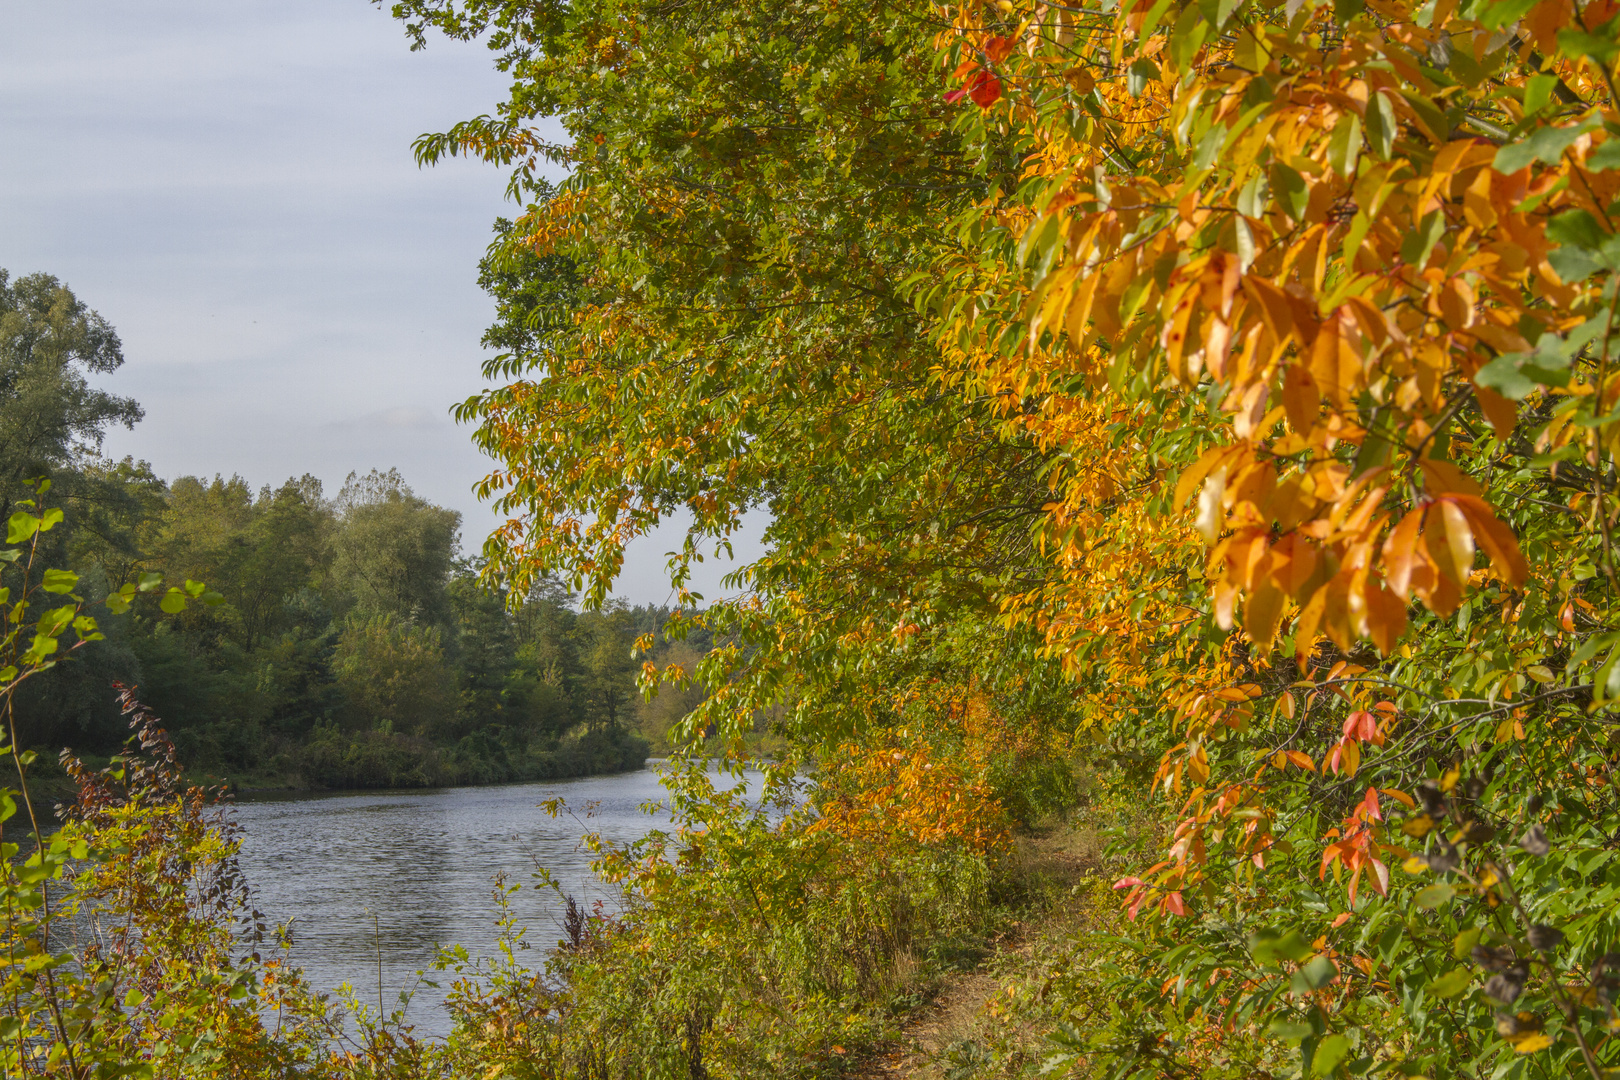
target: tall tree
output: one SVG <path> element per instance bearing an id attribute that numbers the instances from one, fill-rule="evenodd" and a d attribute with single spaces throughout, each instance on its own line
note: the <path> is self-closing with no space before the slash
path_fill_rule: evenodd
<path id="1" fill-rule="evenodd" d="M 1058 1068 L 1106 1062 L 1107 1075 L 1211 1074 L 1608 1075 L 1620 1060 L 1612 1034 L 1620 911 L 1608 873 L 1620 807 L 1612 724 L 1620 698 L 1620 335 L 1619 10 L 1612 0 L 1518 0 L 1062 4 L 1023 0 L 878 5 L 401 0 L 413 34 L 488 35 L 515 84 L 497 116 L 422 141 L 425 159 L 464 150 L 513 167 L 514 188 L 537 196 L 505 247 L 567 255 L 582 276 L 564 320 L 536 293 L 545 343 L 490 365 L 508 383 L 465 406 L 501 469 L 485 485 L 514 516 L 487 551 L 518 585 L 557 572 L 601 602 L 628 540 L 680 505 L 697 521 L 675 573 L 757 501 L 773 510 L 769 554 L 743 576 L 758 594 L 711 611 L 744 633 L 706 661 L 712 715 L 789 699 L 788 727 L 812 741 L 847 727 L 882 728 L 917 700 L 1009 703 L 1015 690 L 1071 700 L 1053 713 L 1158 764 L 1151 786 L 1166 797 L 1163 859 L 1122 881 L 1144 959 L 1108 984 L 1116 1017 Z M 539 114 L 560 117 L 573 143 L 548 147 L 527 124 Z M 573 170 L 555 194 L 531 181 L 548 157 Z M 1217 1060 L 1242 1038 L 1264 1047 L 1243 1065 Z"/>
<path id="2" fill-rule="evenodd" d="M 130 428 L 144 415 L 137 402 L 91 387 L 89 376 L 113 372 L 123 364 L 121 344 L 115 330 L 52 275 L 34 274 L 13 279 L 0 268 L 0 517 L 9 517 L 20 479 L 79 467 L 98 454 L 106 428 L 116 423 Z"/>
<path id="3" fill-rule="evenodd" d="M 459 513 L 435 506 L 414 494 L 395 468 L 383 473 L 374 469 L 365 476 L 351 473 L 335 501 L 340 521 L 334 539 L 333 574 L 337 584 L 352 595 L 358 612 L 368 616 L 385 614 L 437 627 L 448 627 L 451 611 L 446 590 L 453 570 L 461 520 Z"/>

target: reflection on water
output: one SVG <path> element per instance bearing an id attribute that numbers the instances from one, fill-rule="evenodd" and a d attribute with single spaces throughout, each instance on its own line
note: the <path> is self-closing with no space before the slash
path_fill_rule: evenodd
<path id="1" fill-rule="evenodd" d="M 416 972 L 429 969 L 440 945 L 462 944 L 472 955 L 491 955 L 496 937 L 492 882 L 498 872 L 525 886 L 513 899 L 514 911 L 535 949 L 550 949 L 560 937 L 560 906 L 553 892 L 528 887 L 537 864 L 550 870 L 563 889 L 584 903 L 613 897 L 589 872 L 590 853 L 578 841 L 584 831 L 598 832 L 610 841 L 627 842 L 667 823 L 667 815 L 648 816 L 639 807 L 665 796 L 656 771 L 647 770 L 611 776 L 493 787 L 293 797 L 256 796 L 239 801 L 234 814 L 243 828 L 242 866 L 254 890 L 254 903 L 272 923 L 293 920 L 293 959 L 317 989 L 330 990 L 347 981 L 375 1008 L 380 960 L 384 1003 L 391 1012 L 400 991 L 416 984 Z M 441 1005 L 450 979 L 429 973 L 443 988 L 420 987 L 406 1016 L 422 1035 L 444 1034 L 446 1022 Z M 552 818 L 537 803 L 561 795 L 572 813 Z M 758 794 L 758 776 L 749 776 L 749 793 Z"/>

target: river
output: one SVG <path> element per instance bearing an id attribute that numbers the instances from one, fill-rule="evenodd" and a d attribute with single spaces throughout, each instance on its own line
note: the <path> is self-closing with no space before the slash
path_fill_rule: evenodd
<path id="1" fill-rule="evenodd" d="M 492 888 L 497 873 L 522 886 L 512 904 L 533 948 L 531 965 L 536 967 L 560 936 L 560 903 L 551 890 L 530 888 L 538 864 L 583 904 L 614 898 L 589 871 L 592 855 L 580 843 L 581 834 L 594 831 L 615 842 L 631 841 L 668 822 L 667 814 L 648 815 L 640 807 L 665 795 L 653 766 L 632 773 L 525 784 L 433 790 L 243 797 L 233 811 L 243 830 L 241 863 L 254 892 L 254 905 L 273 923 L 292 921 L 292 958 L 316 989 L 333 990 L 346 981 L 375 1009 L 380 978 L 383 1005 L 392 1012 L 403 989 L 417 988 L 405 1017 L 421 1035 L 442 1036 L 448 1026 L 443 1001 L 451 979 L 430 969 L 439 946 L 461 944 L 473 955 L 491 955 L 497 936 Z M 560 795 L 568 809 L 555 819 L 537 804 Z M 441 987 L 418 984 L 417 972 L 425 970 Z M 750 793 L 759 792 L 759 776 L 749 775 Z M 729 786 L 730 780 L 716 775 L 717 786 Z"/>

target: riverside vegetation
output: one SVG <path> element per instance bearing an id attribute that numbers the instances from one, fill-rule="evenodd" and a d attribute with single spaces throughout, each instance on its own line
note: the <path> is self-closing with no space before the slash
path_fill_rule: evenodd
<path id="1" fill-rule="evenodd" d="M 618 606 L 583 613 L 554 581 L 537 584 L 518 605 L 478 584 L 476 563 L 458 557 L 460 515 L 417 497 L 396 471 L 352 475 L 333 499 L 309 475 L 256 491 L 240 477 L 162 481 L 142 462 L 108 461 L 97 453 L 106 426 L 140 419 L 138 404 L 94 390 L 88 379 L 123 362 L 116 332 L 54 278 L 39 274 L 12 280 L 0 270 L 0 432 L 0 508 L 7 516 L 32 476 L 48 475 L 65 522 L 43 537 L 52 561 L 78 567 L 86 595 L 98 599 L 110 582 L 158 577 L 207 581 L 218 603 L 193 608 L 171 619 L 138 610 L 106 626 L 106 637 L 82 662 L 53 669 L 22 693 L 21 744 L 108 755 L 128 734 L 108 687 L 113 680 L 132 686 L 161 714 L 188 767 L 251 786 L 399 787 L 541 778 L 637 768 L 692 696 L 672 693 L 651 707 L 640 702 L 629 648 L 638 634 L 660 635 L 667 610 Z M 707 644 L 701 637 L 673 647 L 682 655 Z"/>
<path id="2" fill-rule="evenodd" d="M 482 961 L 450 950 L 452 1034 L 431 1044 L 353 1001 L 349 1028 L 280 961 L 230 875 L 230 836 L 179 790 L 159 736 L 102 775 L 74 766 L 84 792 L 61 833 L 7 871 L 6 1067 L 73 1074 L 659 1078 L 878 1075 L 910 1019 L 1019 922 L 1030 942 L 991 956 L 983 1024 L 917 1068 L 948 1076 L 1612 1078 L 1620 1068 L 1620 731 L 1619 366 L 1614 363 L 1620 258 L 1620 6 L 1612 0 L 1008 0 L 926 3 L 400 0 L 393 8 L 418 48 L 440 35 L 487 42 L 512 87 L 492 112 L 417 143 L 423 163 L 467 153 L 505 169 L 522 214 L 501 224 L 482 274 L 498 305 L 488 389 L 459 408 L 497 465 L 481 490 L 510 516 L 484 546 L 480 580 L 517 598 L 562 580 L 592 609 L 607 597 L 626 543 L 677 511 L 691 515 L 664 639 L 710 635 L 699 657 L 656 656 L 657 637 L 639 636 L 642 690 L 707 688 L 672 736 L 743 752 L 760 722 L 779 740 L 759 807 L 682 768 L 670 778 L 675 825 L 625 849 L 594 842 L 622 906 L 568 917 L 557 949 L 523 963 L 531 933 L 505 919 L 502 951 Z M 734 575 L 734 598 L 698 606 L 687 572 L 758 506 L 771 511 L 764 556 Z M 44 898 L 77 873 L 69 904 L 100 905 L 117 934 L 68 954 L 46 949 Z M 14 616 L 12 690 L 50 659 L 80 608 L 55 602 Z M 1083 850 L 1078 879 L 1036 874 L 1038 843 Z M 113 606 L 190 602 L 186 583 L 142 595 L 139 580 L 106 594 Z M 27 509 L 12 543 L 46 534 Z"/>

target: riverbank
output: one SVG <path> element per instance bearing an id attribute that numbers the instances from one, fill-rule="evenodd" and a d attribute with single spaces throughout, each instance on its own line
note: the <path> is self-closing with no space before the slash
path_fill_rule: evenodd
<path id="1" fill-rule="evenodd" d="M 209 768 L 206 747 L 188 746 L 183 733 L 177 739 L 183 760 L 203 762 L 194 772 L 238 791 L 363 791 L 477 786 L 616 774 L 640 768 L 651 753 L 651 743 L 640 735 L 622 730 L 592 730 L 545 742 L 512 740 L 492 732 L 475 733 L 447 746 L 417 737 L 378 731 L 346 732 L 328 728 L 306 742 L 269 756 L 263 767 L 243 769 Z"/>

